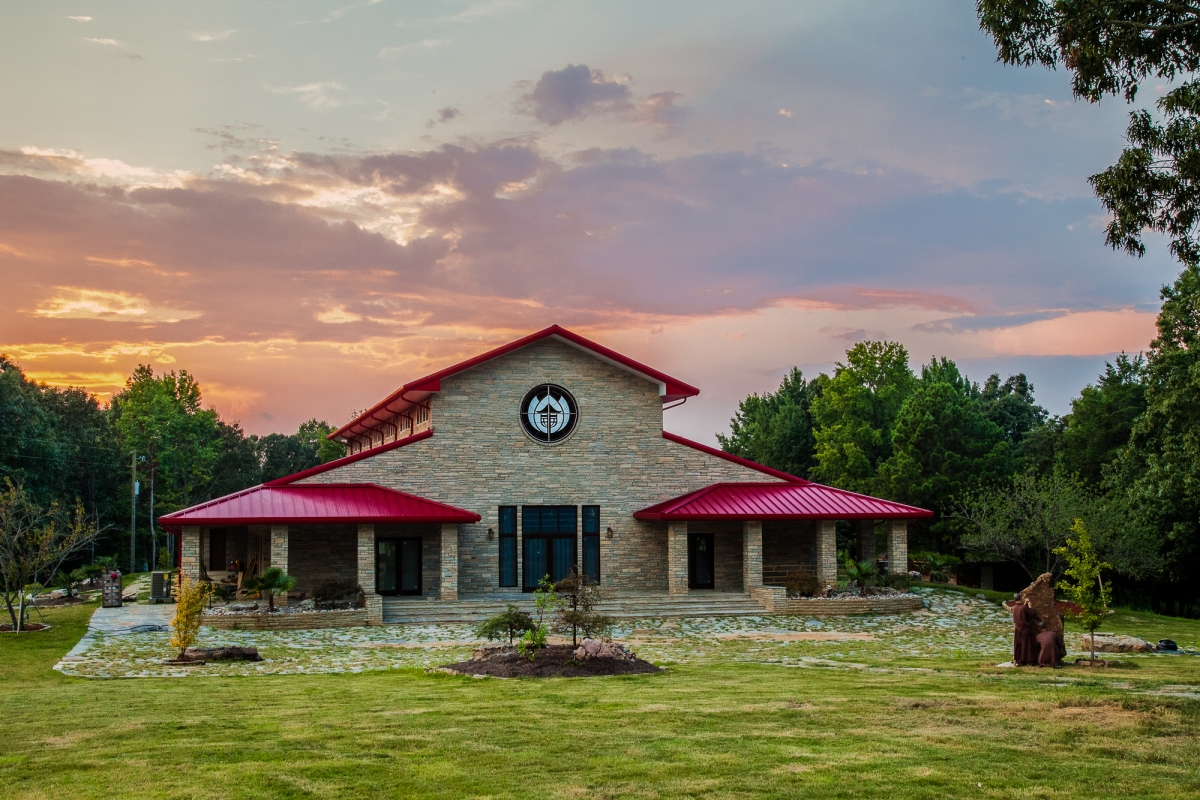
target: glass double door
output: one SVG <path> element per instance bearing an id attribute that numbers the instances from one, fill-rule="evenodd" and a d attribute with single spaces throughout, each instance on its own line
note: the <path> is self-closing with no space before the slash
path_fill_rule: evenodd
<path id="1" fill-rule="evenodd" d="M 576 564 L 576 540 L 574 534 L 567 536 L 549 536 L 543 535 L 525 536 L 523 540 L 524 557 L 523 562 L 523 590 L 534 591 L 543 577 L 549 576 L 551 582 L 556 583 L 570 575 Z"/>
<path id="2" fill-rule="evenodd" d="M 376 540 L 376 591 L 383 595 L 421 595 L 421 537 L 407 537 L 405 538 L 384 538 Z"/>

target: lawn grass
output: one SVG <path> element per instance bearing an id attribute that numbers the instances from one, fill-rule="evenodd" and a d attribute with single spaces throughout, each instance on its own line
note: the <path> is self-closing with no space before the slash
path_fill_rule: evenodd
<path id="1" fill-rule="evenodd" d="M 183 679 L 89 680 L 64 677 L 50 667 L 79 637 L 95 604 L 47 610 L 52 632 L 0 636 L 0 673 L 5 676 L 4 724 L 0 726 L 0 782 L 5 797 L 333 797 L 879 797 L 1193 797 L 1200 794 L 1200 700 L 1149 693 L 1168 683 L 1200 687 L 1200 658 L 1152 656 L 1122 659 L 1132 667 L 1096 671 L 996 670 L 993 659 L 925 659 L 916 670 L 888 657 L 883 639 L 866 669 L 823 669 L 729 662 L 674 666 L 662 675 L 584 680 L 501 681 L 469 679 L 404 670 L 346 674 Z M 1135 635 L 1195 637 L 1200 624 L 1132 612 L 1117 630 Z"/>

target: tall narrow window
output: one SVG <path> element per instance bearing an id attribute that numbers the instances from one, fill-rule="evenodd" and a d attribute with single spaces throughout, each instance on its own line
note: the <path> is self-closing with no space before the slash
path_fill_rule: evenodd
<path id="1" fill-rule="evenodd" d="M 514 587 L 518 586 L 517 573 L 516 510 L 516 506 L 504 506 L 499 508 L 499 586 L 504 587 Z"/>
<path id="2" fill-rule="evenodd" d="M 590 583 L 600 584 L 600 506 L 582 506 L 583 557 L 582 562 L 582 572 Z"/>

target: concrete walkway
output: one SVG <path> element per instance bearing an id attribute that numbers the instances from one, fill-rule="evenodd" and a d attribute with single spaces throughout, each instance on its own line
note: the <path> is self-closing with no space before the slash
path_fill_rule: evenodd
<path id="1" fill-rule="evenodd" d="M 90 619 L 87 631 L 77 644 L 55 665 L 54 669 L 61 670 L 64 664 L 85 661 L 83 654 L 90 649 L 99 637 L 137 633 L 166 632 L 170 630 L 170 623 L 175 611 L 174 604 L 140 604 L 127 603 L 119 608 L 97 608 Z M 146 587 L 140 587 L 141 580 L 127 588 L 148 589 L 148 578 Z"/>

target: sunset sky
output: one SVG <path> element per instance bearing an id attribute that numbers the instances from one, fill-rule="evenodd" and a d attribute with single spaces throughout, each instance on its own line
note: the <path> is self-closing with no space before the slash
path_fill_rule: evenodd
<path id="1" fill-rule="evenodd" d="M 667 428 L 711 444 L 745 393 L 772 389 L 794 364 L 813 377 L 862 339 L 888 338 L 906 343 L 916 366 L 934 355 L 956 358 L 974 380 L 1024 370 L 1047 408 L 1058 414 L 1115 352 L 1144 350 L 1152 336 L 1160 286 L 1178 271 L 1157 238 L 1141 261 L 1103 246 L 1105 215 L 1085 181 L 1117 158 L 1130 106 L 1114 100 L 1095 105 L 1072 101 L 1066 72 L 1003 67 L 977 25 L 973 2 L 536 2 L 104 2 L 40 0 L 0 8 L 0 347 L 39 381 L 86 386 L 105 401 L 138 363 L 194 372 L 212 405 L 252 433 L 288 432 L 313 415 L 338 424 L 408 380 L 550 324 L 559 323 L 701 388 L 701 395 L 667 414 Z M 1165 87 L 1148 85 L 1140 97 L 1150 104 Z"/>

